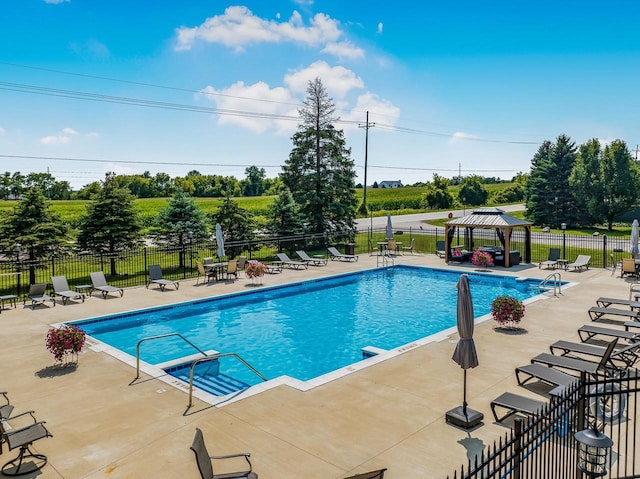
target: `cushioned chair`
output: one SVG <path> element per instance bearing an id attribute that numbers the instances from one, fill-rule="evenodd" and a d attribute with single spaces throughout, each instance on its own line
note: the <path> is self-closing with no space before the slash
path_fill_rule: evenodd
<path id="1" fill-rule="evenodd" d="M 190 449 L 194 452 L 198 468 L 202 479 L 258 479 L 258 475 L 252 471 L 252 467 L 249 453 L 242 453 L 220 456 L 210 456 L 204 442 L 202 431 L 197 427 L 195 435 Z M 213 460 L 225 460 L 234 458 L 244 458 L 248 465 L 248 470 L 244 470 L 239 472 L 232 472 L 214 475 L 213 464 Z"/>
<path id="2" fill-rule="evenodd" d="M 55 294 L 61 296 L 63 305 L 70 299 L 80 299 L 83 303 L 85 299 L 84 294 L 79 293 L 70 289 L 69 285 L 65 276 L 52 276 L 51 278 L 53 287 Z"/>
<path id="3" fill-rule="evenodd" d="M 159 285 L 161 291 L 165 291 L 164 290 L 167 285 L 175 286 L 176 290 L 179 288 L 179 282 L 170 280 L 164 279 L 160 265 L 149 265 L 149 280 L 146 285 L 147 289 L 151 283 Z"/>
<path id="4" fill-rule="evenodd" d="M 115 293 L 119 293 L 122 298 L 123 294 L 123 289 L 118 287 L 112 286 L 107 283 L 104 273 L 101 271 L 89 273 L 91 280 L 93 289 L 101 292 L 104 299 L 106 299 L 107 295 L 112 292 Z"/>

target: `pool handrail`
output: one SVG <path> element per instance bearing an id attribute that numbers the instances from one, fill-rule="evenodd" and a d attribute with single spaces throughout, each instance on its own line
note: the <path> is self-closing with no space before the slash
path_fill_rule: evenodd
<path id="1" fill-rule="evenodd" d="M 232 352 L 226 353 L 218 353 L 211 355 L 205 355 L 205 357 L 196 359 L 192 362 L 190 367 L 189 382 L 189 401 L 188 408 L 192 407 L 193 387 L 193 378 L 195 366 L 201 363 L 209 361 L 216 360 L 223 357 L 233 356 L 246 366 L 250 370 L 264 381 L 268 381 L 268 379 L 259 372 L 252 366 L 240 356 L 236 353 Z"/>
<path id="2" fill-rule="evenodd" d="M 136 346 L 136 376 L 134 379 L 134 383 L 140 376 L 140 347 L 143 342 L 150 340 L 160 339 L 172 336 L 177 336 L 179 337 L 188 344 L 204 356 L 206 357 L 207 355 L 204 351 L 199 348 L 179 333 L 170 333 L 142 338 L 143 339 L 139 340 Z"/>

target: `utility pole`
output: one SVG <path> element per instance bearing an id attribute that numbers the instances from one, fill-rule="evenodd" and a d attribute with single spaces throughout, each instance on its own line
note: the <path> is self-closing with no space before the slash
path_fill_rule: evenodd
<path id="1" fill-rule="evenodd" d="M 363 203 L 366 209 L 367 202 L 366 199 L 367 177 L 368 150 L 368 138 L 369 128 L 374 127 L 376 123 L 369 123 L 369 113 L 367 110 L 366 115 L 366 124 L 358 124 L 359 128 L 365 128 L 365 150 L 364 173 L 363 198 Z"/>
<path id="2" fill-rule="evenodd" d="M 631 150 L 635 152 L 635 159 L 637 163 L 638 160 L 639 146 L 637 143 L 635 150 Z"/>

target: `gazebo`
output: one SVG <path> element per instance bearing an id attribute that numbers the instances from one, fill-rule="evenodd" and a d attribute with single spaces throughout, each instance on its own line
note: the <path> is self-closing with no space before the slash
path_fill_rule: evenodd
<path id="1" fill-rule="evenodd" d="M 445 223 L 445 261 L 449 263 L 452 252 L 451 247 L 456 228 L 465 228 L 465 237 L 468 249 L 471 250 L 473 246 L 473 232 L 475 228 L 490 229 L 495 228 L 498 237 L 504 249 L 504 267 L 510 267 L 510 249 L 511 236 L 514 228 L 521 227 L 525 229 L 525 246 L 524 263 L 530 263 L 531 259 L 531 229 L 532 223 L 512 216 L 497 208 L 482 208 L 474 210 L 471 214 L 459 218 L 453 219 Z"/>

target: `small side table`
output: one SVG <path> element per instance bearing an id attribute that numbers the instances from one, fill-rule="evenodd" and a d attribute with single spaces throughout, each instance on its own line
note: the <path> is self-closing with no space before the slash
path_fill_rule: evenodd
<path id="1" fill-rule="evenodd" d="M 566 270 L 569 263 L 569 260 L 565 259 L 558 259 L 557 262 L 559 266 L 560 267 Z"/>
<path id="2" fill-rule="evenodd" d="M 4 308 L 5 303 L 9 302 L 8 303 L 13 305 L 13 308 L 16 308 L 16 303 L 18 296 L 16 295 L 3 295 L 1 296 L 0 297 L 0 310 Z"/>
<path id="3" fill-rule="evenodd" d="M 93 287 L 94 286 L 86 284 L 82 284 L 84 285 L 79 285 L 75 286 L 75 290 L 79 293 L 83 294 L 87 292 L 89 296 L 92 296 Z"/>

